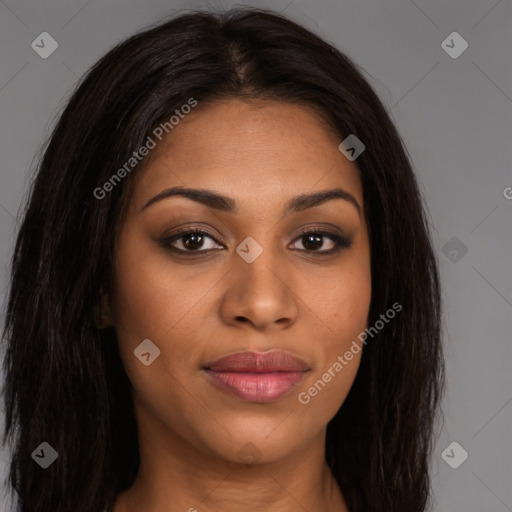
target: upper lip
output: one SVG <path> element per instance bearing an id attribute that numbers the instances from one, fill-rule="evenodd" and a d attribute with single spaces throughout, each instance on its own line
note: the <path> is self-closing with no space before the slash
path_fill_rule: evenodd
<path id="1" fill-rule="evenodd" d="M 208 363 L 203 367 L 205 369 L 217 372 L 246 372 L 259 373 L 282 372 L 303 372 L 311 369 L 303 360 L 281 351 L 273 351 L 262 353 L 247 351 L 228 355 Z"/>

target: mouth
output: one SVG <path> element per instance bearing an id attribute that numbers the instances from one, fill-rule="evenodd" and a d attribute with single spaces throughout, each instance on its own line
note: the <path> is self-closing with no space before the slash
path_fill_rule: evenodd
<path id="1" fill-rule="evenodd" d="M 310 369 L 308 365 L 300 359 L 280 351 L 273 351 L 264 353 L 246 352 L 233 354 L 208 363 L 202 368 L 212 383 L 224 391 L 243 400 L 258 403 L 264 403 L 274 401 L 282 397 L 299 384 Z"/>

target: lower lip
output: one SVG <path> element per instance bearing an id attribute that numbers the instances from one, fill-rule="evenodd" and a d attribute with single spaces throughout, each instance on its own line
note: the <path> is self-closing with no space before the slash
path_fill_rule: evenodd
<path id="1" fill-rule="evenodd" d="M 297 386 L 304 376 L 306 372 L 282 372 L 260 373 L 224 372 L 218 372 L 209 370 L 205 370 L 214 383 L 224 390 L 242 399 L 247 401 L 264 403 L 276 400 L 284 395 Z"/>

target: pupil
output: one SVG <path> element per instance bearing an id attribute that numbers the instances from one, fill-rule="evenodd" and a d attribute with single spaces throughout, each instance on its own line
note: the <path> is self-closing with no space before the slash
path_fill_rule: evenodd
<path id="1" fill-rule="evenodd" d="M 307 242 L 303 245 L 307 248 L 312 242 L 313 247 L 309 248 L 317 249 L 321 247 L 322 245 L 322 235 L 318 234 L 311 234 L 305 236 Z"/>
<path id="2" fill-rule="evenodd" d="M 184 241 L 184 246 L 190 249 L 197 248 L 201 246 L 202 240 L 202 235 L 197 233 L 192 233 L 190 234 L 184 236 L 185 243 Z M 190 244 L 189 240 L 193 240 Z"/>

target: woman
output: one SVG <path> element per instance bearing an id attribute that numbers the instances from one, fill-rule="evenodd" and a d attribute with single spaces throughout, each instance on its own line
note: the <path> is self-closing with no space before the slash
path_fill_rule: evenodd
<path id="1" fill-rule="evenodd" d="M 5 436 L 14 446 L 9 478 L 23 512 L 202 510 L 400 512 L 426 511 L 430 503 L 429 459 L 443 382 L 439 278 L 422 201 L 405 148 L 382 104 L 351 60 L 306 29 L 270 11 L 242 9 L 220 14 L 197 12 L 183 15 L 133 36 L 113 49 L 89 71 L 69 101 L 51 137 L 32 186 L 15 249 L 5 331 Z"/>

